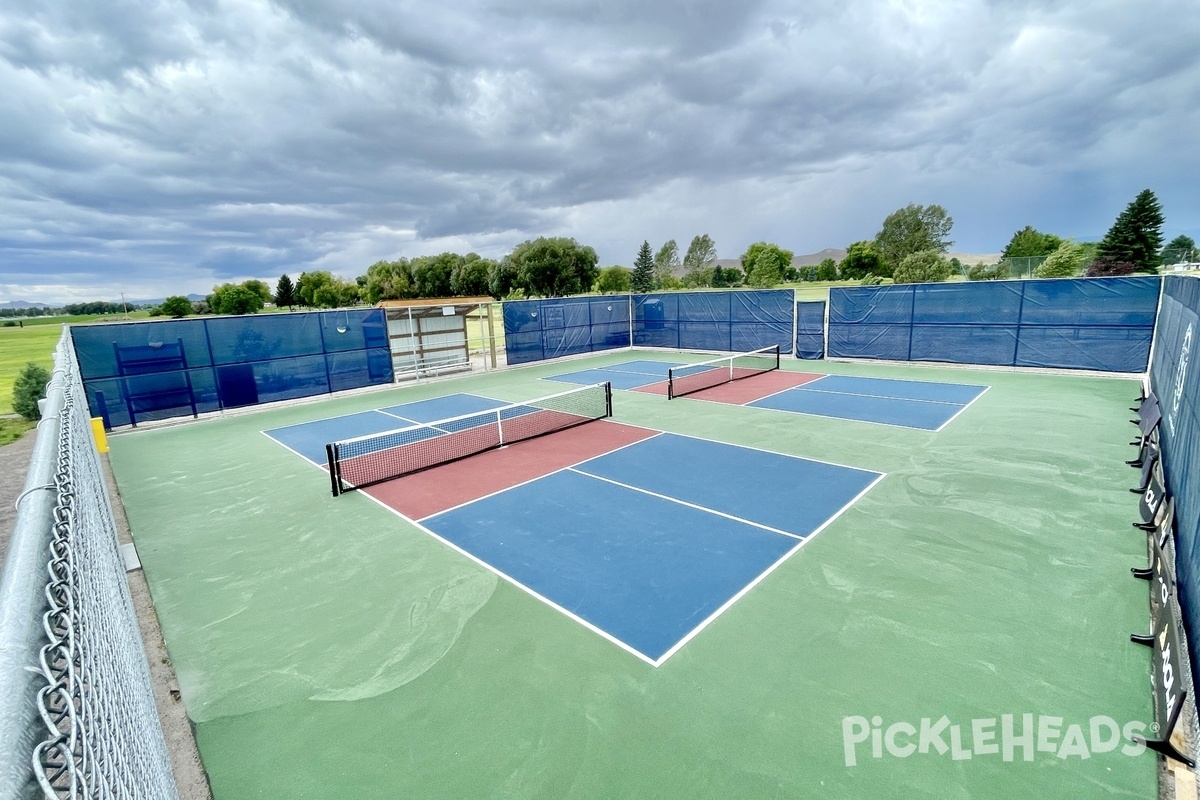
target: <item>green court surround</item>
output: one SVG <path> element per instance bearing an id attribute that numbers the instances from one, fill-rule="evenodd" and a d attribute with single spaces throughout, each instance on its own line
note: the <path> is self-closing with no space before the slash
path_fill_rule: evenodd
<path id="1" fill-rule="evenodd" d="M 969 746 L 971 721 L 1008 715 L 1063 718 L 1062 731 L 1096 717 L 1150 722 L 1149 655 L 1127 637 L 1148 627 L 1146 589 L 1127 569 L 1145 562 L 1144 540 L 1129 524 L 1136 515 L 1128 407 L 1139 389 L 1133 380 L 996 371 L 788 361 L 785 369 L 984 385 L 992 388 L 939 433 L 622 392 L 613 400 L 616 420 L 889 473 L 881 483 L 660 668 L 650 667 L 426 535 L 360 494 L 330 498 L 328 476 L 259 433 L 264 429 L 461 391 L 518 401 L 555 391 L 559 384 L 537 379 L 565 371 L 558 362 L 111 436 L 111 461 L 215 797 L 396 798 L 1006 798 L 1156 797 L 1155 756 L 1105 752 L 1082 758 L 1038 751 L 1031 763 L 985 754 L 964 761 L 933 753 L 873 758 L 869 742 L 858 745 L 856 766 L 844 763 L 843 718 L 880 716 L 884 725 L 949 717 Z M 639 358 L 700 359 L 676 354 L 618 351 L 567 363 L 577 370 Z M 803 486 L 787 502 L 804 504 Z"/>

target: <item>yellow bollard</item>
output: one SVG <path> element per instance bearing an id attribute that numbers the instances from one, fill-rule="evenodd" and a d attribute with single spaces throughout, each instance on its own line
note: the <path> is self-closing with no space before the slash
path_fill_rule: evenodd
<path id="1" fill-rule="evenodd" d="M 98 453 L 104 454 L 109 452 L 106 434 L 104 429 L 103 420 L 100 418 L 91 418 L 91 425 Z"/>

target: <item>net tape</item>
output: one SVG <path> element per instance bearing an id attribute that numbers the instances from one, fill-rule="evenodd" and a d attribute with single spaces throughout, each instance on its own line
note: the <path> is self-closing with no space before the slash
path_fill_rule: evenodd
<path id="1" fill-rule="evenodd" d="M 778 369 L 780 365 L 780 345 L 765 348 L 672 368 L 668 372 L 668 397 L 672 399 L 737 380 L 743 379 Z"/>
<path id="2" fill-rule="evenodd" d="M 46 798 L 177 798 L 177 793 L 151 687 L 151 679 L 119 549 L 109 495 L 91 434 L 88 408 L 68 332 L 64 332 L 56 357 L 66 375 L 65 401 L 60 422 L 58 461 L 55 480 L 58 495 L 49 557 L 46 596 L 49 608 L 42 619 L 47 641 L 40 651 L 39 666 L 47 684 L 37 694 L 38 711 L 45 728 L 45 739 L 35 748 L 32 759 L 36 779 Z"/>
<path id="3" fill-rule="evenodd" d="M 571 427 L 611 416 L 611 385 L 606 382 L 577 388 L 540 398 L 493 409 L 358 437 L 328 444 L 326 450 L 334 496 L 355 489 L 406 475 L 520 441 L 564 430 Z"/>

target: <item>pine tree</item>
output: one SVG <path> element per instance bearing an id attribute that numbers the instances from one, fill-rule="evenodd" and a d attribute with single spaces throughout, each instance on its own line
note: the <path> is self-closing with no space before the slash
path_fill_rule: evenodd
<path id="1" fill-rule="evenodd" d="M 283 274 L 278 281 L 275 293 L 274 300 L 276 307 L 281 308 L 286 307 L 290 308 L 296 304 L 295 288 L 291 280 L 287 274 Z"/>
<path id="2" fill-rule="evenodd" d="M 40 411 L 38 407 L 38 400 L 46 396 L 46 387 L 50 379 L 50 374 L 45 368 L 34 362 L 28 362 L 14 381 L 12 403 L 14 411 L 29 420 L 40 420 Z"/>
<path id="3" fill-rule="evenodd" d="M 644 241 L 636 258 L 632 275 L 632 290 L 636 293 L 652 292 L 655 288 L 655 262 L 653 253 L 648 242 Z"/>
<path id="4" fill-rule="evenodd" d="M 1145 188 L 1118 217 L 1099 245 L 1097 253 L 1099 258 L 1117 262 L 1133 263 L 1139 272 L 1157 272 L 1161 259 L 1163 214 L 1161 205 L 1152 191 Z"/>

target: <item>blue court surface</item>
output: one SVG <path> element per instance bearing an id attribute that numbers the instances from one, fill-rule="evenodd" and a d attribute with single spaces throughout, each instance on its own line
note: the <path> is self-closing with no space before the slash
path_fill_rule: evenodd
<path id="1" fill-rule="evenodd" d="M 935 431 L 940 430 L 987 390 L 988 386 L 830 375 L 791 389 L 750 402 L 749 406 Z"/>
<path id="2" fill-rule="evenodd" d="M 327 463 L 325 447 L 327 443 L 396 430 L 407 427 L 465 415 L 491 411 L 509 405 L 508 402 L 471 394 L 459 393 L 442 397 L 353 414 L 335 417 L 264 431 L 266 435 L 306 459 L 321 466 Z M 507 418 L 524 412 L 514 408 L 505 413 Z M 431 427 L 427 436 L 432 436 L 446 431 Z M 467 428 L 478 422 L 466 420 L 461 424 Z"/>
<path id="3" fill-rule="evenodd" d="M 546 377 L 550 380 L 578 384 L 591 384 L 609 381 L 614 389 L 629 390 L 667 381 L 669 368 L 680 366 L 679 363 L 649 360 L 634 360 L 604 367 L 584 370 Z"/>
<path id="4" fill-rule="evenodd" d="M 660 435 L 418 521 L 420 525 L 442 540 L 649 663 L 659 665 L 883 477 L 879 473 L 673 434 Z"/>

